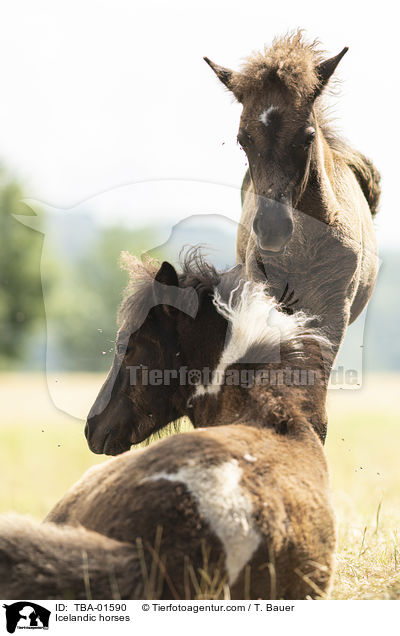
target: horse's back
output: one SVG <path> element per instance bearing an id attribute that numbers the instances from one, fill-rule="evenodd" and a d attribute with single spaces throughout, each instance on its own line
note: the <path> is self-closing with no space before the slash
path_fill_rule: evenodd
<path id="1" fill-rule="evenodd" d="M 131 451 L 91 471 L 65 497 L 48 517 L 50 521 L 82 525 L 114 539 L 144 545 L 144 558 L 149 567 L 154 549 L 165 559 L 179 596 L 188 595 L 182 587 L 188 566 L 198 573 L 205 565 L 205 558 L 211 575 L 226 581 L 237 598 L 243 597 L 246 565 L 251 571 L 252 596 L 269 598 L 266 565 L 272 558 L 279 573 L 279 596 L 293 598 L 299 593 L 289 586 L 299 578 L 293 574 L 295 566 L 309 571 L 311 561 L 324 562 L 330 573 L 334 541 L 333 515 L 329 503 L 326 465 L 321 445 L 310 430 L 310 441 L 304 444 L 276 433 L 246 426 L 236 425 L 196 431 L 165 439 L 140 452 Z M 170 589 L 166 586 L 164 593 L 169 597 Z M 329 581 L 329 574 L 319 582 Z M 324 537 L 321 541 L 315 540 L 315 536 Z"/>
<path id="2" fill-rule="evenodd" d="M 371 215 L 374 216 L 377 214 L 379 206 L 381 193 L 381 177 L 380 173 L 371 160 L 361 153 L 357 151 L 351 151 L 351 156 L 347 162 L 358 182 L 369 207 Z"/>

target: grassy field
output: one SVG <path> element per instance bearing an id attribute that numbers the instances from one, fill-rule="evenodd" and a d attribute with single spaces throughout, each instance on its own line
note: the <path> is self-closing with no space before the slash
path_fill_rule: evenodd
<path id="1" fill-rule="evenodd" d="M 330 468 L 334 503 L 338 524 L 338 543 L 337 566 L 331 599 L 400 599 L 400 481 L 399 442 L 400 406 L 397 397 L 400 377 L 394 376 L 372 376 L 365 380 L 362 389 L 355 391 L 329 391 L 329 431 L 326 447 Z M 106 459 L 89 453 L 83 434 L 83 422 L 58 411 L 51 402 L 44 375 L 0 375 L 0 402 L 1 406 L 0 449 L 1 481 L 0 512 L 14 511 L 42 518 L 67 489 L 90 466 Z M 75 412 L 87 412 L 104 377 L 95 375 L 73 375 L 65 381 L 65 393 L 73 400 Z"/>

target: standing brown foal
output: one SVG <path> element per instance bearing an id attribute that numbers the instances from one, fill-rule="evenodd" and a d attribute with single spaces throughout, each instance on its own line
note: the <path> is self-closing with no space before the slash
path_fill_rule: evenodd
<path id="1" fill-rule="evenodd" d="M 315 44 L 304 43 L 301 31 L 274 41 L 272 47 L 249 58 L 240 73 L 221 67 L 205 58 L 218 77 L 243 106 L 238 136 L 238 141 L 246 153 L 249 165 L 242 187 L 243 208 L 237 240 L 237 261 L 245 264 L 249 276 L 254 279 L 267 277 L 270 292 L 277 298 L 318 317 L 334 346 L 332 358 L 327 365 L 332 364 L 348 324 L 355 320 L 367 304 L 373 290 L 377 273 L 377 252 L 372 217 L 376 212 L 380 194 L 379 175 L 372 163 L 360 153 L 352 149 L 333 131 L 324 113 L 320 97 L 347 48 L 331 59 L 325 59 Z"/>

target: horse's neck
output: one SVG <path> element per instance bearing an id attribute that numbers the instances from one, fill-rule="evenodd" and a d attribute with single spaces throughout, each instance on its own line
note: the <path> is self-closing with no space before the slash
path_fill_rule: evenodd
<path id="1" fill-rule="evenodd" d="M 298 210 L 327 225 L 331 225 L 336 217 L 336 211 L 334 185 L 335 164 L 337 160 L 322 132 L 321 128 L 317 127 L 317 137 L 315 146 L 311 157 L 307 180 L 302 195 L 296 205 Z"/>
<path id="2" fill-rule="evenodd" d="M 291 384 L 281 383 L 278 377 L 277 384 L 264 385 L 260 384 L 232 386 L 222 385 L 217 392 L 195 399 L 191 416 L 192 422 L 195 428 L 201 428 L 224 425 L 241 424 L 269 429 L 274 428 L 279 432 L 284 433 L 288 430 L 292 435 L 303 434 L 306 429 L 311 431 L 311 426 L 308 422 L 310 414 L 301 405 L 308 402 L 307 388 L 292 386 Z M 314 398 L 312 413 L 319 411 L 319 405 Z M 325 388 L 320 388 L 323 395 L 322 403 L 324 402 Z M 273 369 L 278 374 L 287 369 Z M 244 376 L 239 376 L 242 382 Z"/>

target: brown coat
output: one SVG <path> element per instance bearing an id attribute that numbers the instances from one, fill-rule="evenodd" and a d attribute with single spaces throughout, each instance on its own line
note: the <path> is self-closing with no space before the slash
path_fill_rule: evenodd
<path id="1" fill-rule="evenodd" d="M 327 120 L 322 101 L 324 90 L 347 48 L 328 60 L 315 43 L 306 43 L 299 31 L 275 40 L 271 47 L 250 57 L 239 73 L 219 66 L 205 58 L 218 77 L 243 106 L 238 136 L 238 140 L 246 153 L 249 165 L 242 187 L 242 212 L 237 239 L 237 262 L 245 264 L 247 275 L 254 279 L 267 278 L 271 292 L 278 300 L 285 296 L 285 289 L 291 294 L 291 306 L 318 317 L 334 346 L 331 364 L 343 338 L 347 325 L 356 319 L 365 307 L 372 293 L 377 275 L 378 261 L 373 219 L 378 207 L 380 192 L 380 175 L 371 162 L 341 139 Z"/>
<path id="2" fill-rule="evenodd" d="M 240 425 L 198 431 L 166 439 L 145 450 L 131 451 L 89 470 L 54 508 L 42 525 L 32 524 L 18 518 L 0 520 L 0 566 L 2 570 L 0 593 L 1 598 L 88 598 L 88 589 L 94 598 L 196 598 L 201 588 L 205 598 L 214 592 L 223 599 L 225 583 L 229 585 L 231 598 L 298 599 L 326 594 L 329 588 L 335 539 L 333 515 L 329 500 L 326 462 L 320 442 L 307 424 L 297 436 L 284 436 L 274 432 Z M 205 568 L 215 585 L 207 584 L 201 571 Z M 55 527 L 53 523 L 79 527 Z"/>
<path id="3" fill-rule="evenodd" d="M 39 598 L 163 598 L 272 598 L 299 599 L 327 594 L 331 580 L 335 542 L 334 518 L 329 499 L 328 471 L 322 445 L 311 420 L 312 404 L 304 387 L 277 381 L 221 384 L 213 373 L 212 383 L 179 383 L 165 384 L 130 383 L 128 368 L 139 363 L 170 371 L 174 364 L 187 369 L 227 370 L 277 371 L 281 368 L 321 370 L 320 345 L 327 344 L 319 332 L 307 327 L 307 317 L 282 314 L 260 285 L 236 283 L 239 272 L 228 273 L 216 282 L 216 273 L 195 260 L 180 281 L 172 266 L 164 262 L 156 276 L 176 296 L 181 283 L 186 294 L 190 286 L 200 307 L 194 318 L 165 304 L 150 311 L 140 328 L 131 334 L 130 321 L 136 314 L 135 307 L 154 293 L 153 280 L 149 281 L 124 305 L 122 326 L 117 339 L 115 370 L 111 372 L 112 391 L 106 381 L 87 427 L 88 438 L 97 451 L 119 450 L 130 445 L 137 434 L 147 436 L 161 426 L 171 402 L 178 413 L 189 413 L 196 431 L 164 439 L 145 449 L 127 452 L 90 470 L 67 493 L 40 526 L 0 518 L 0 596 Z M 323 405 L 324 387 L 320 386 L 318 408 Z M 126 410 L 126 420 L 121 428 L 121 403 Z M 272 353 L 280 352 L 281 362 L 271 362 Z M 269 308 L 271 322 L 261 320 Z M 313 423 L 322 439 L 324 433 Z M 231 334 L 225 342 L 227 328 Z"/>

